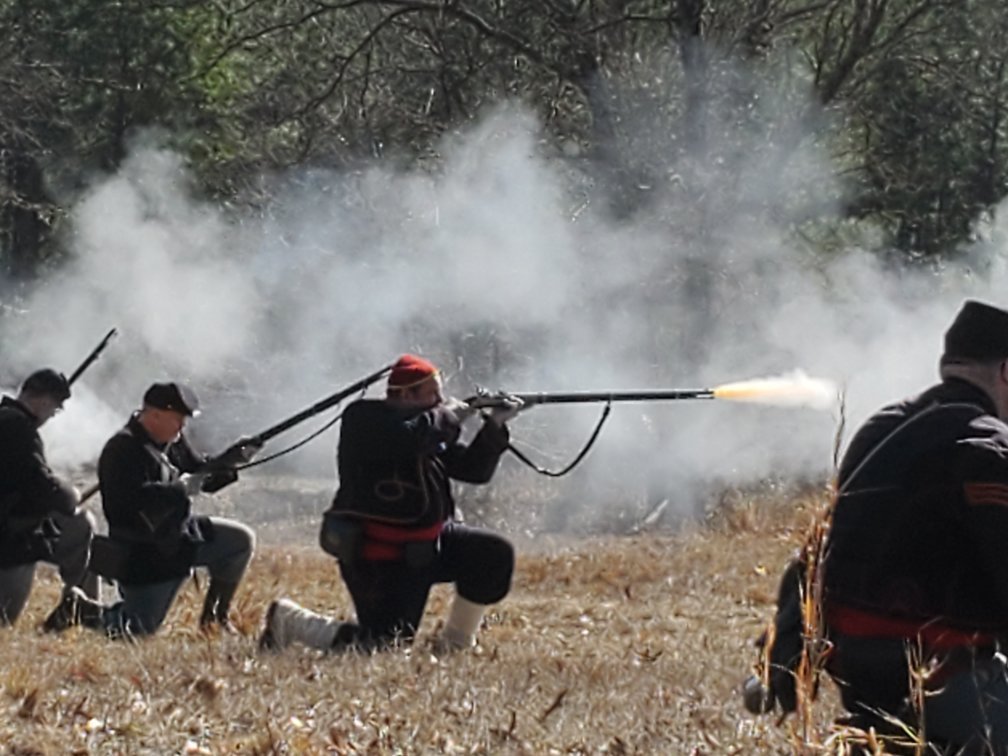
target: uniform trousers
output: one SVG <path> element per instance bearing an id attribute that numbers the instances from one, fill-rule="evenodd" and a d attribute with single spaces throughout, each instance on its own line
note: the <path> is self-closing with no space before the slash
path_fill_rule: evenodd
<path id="1" fill-rule="evenodd" d="M 87 568 L 91 542 L 95 527 L 94 517 L 84 509 L 71 515 L 57 514 L 51 516 L 60 531 L 55 541 L 52 556 L 43 560 L 57 567 L 65 588 L 81 586 L 89 596 L 97 597 L 98 584 L 97 577 L 88 573 Z M 27 603 L 32 587 L 37 562 L 31 562 L 0 569 L 0 625 L 12 624 L 18 619 Z"/>
<path id="2" fill-rule="evenodd" d="M 858 638 L 837 634 L 834 638 L 837 662 L 831 673 L 840 683 L 845 709 L 860 715 L 883 711 L 915 727 L 922 726 L 927 739 L 960 754 L 993 754 L 1008 756 L 1008 673 L 1005 656 L 990 649 L 958 649 L 947 654 L 930 681 L 925 682 L 923 716 L 916 712 L 907 697 L 909 670 L 907 641 L 897 639 Z"/>
<path id="3" fill-rule="evenodd" d="M 104 610 L 101 623 L 111 636 L 141 636 L 154 633 L 162 624 L 187 575 L 162 582 L 119 584 L 120 601 Z M 236 584 L 240 582 L 251 559 L 255 545 L 255 532 L 242 523 L 223 518 L 211 517 L 213 538 L 197 544 L 192 567 L 205 567 L 212 582 Z"/>
<path id="4" fill-rule="evenodd" d="M 395 642 L 410 642 L 416 634 L 432 584 L 453 582 L 460 597 L 477 604 L 493 604 L 504 598 L 510 587 L 514 566 L 514 549 L 507 540 L 493 532 L 449 522 L 445 526 L 427 564 L 411 564 L 404 560 L 372 560 L 358 559 L 350 563 L 340 562 L 341 574 L 353 601 L 358 622 L 341 624 L 333 644 L 334 650 L 350 647 L 380 648 Z"/>

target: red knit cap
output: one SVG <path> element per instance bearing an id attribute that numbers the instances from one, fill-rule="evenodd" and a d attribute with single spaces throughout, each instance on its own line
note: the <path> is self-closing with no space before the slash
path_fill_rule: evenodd
<path id="1" fill-rule="evenodd" d="M 388 386 L 392 388 L 403 389 L 410 388 L 419 384 L 438 374 L 438 369 L 433 363 L 413 354 L 404 354 L 395 363 L 389 375 Z"/>

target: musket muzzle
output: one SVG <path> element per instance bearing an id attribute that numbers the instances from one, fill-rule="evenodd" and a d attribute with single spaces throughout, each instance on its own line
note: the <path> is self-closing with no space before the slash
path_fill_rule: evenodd
<path id="1" fill-rule="evenodd" d="M 117 329 L 113 327 L 92 351 L 70 375 L 67 381 L 68 385 L 72 385 L 84 372 L 100 355 L 102 351 L 106 348 L 111 338 L 117 334 Z"/>

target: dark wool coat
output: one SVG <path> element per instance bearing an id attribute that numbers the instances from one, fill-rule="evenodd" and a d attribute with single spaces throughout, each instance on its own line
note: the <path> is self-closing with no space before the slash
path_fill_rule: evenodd
<path id="1" fill-rule="evenodd" d="M 146 583 L 172 579 L 186 575 L 191 567 L 196 545 L 213 537 L 210 518 L 192 516 L 191 501 L 179 479 L 180 473 L 197 471 L 207 458 L 194 451 L 184 436 L 171 445 L 155 444 L 134 414 L 125 427 L 106 442 L 100 457 L 98 469 L 103 509 L 109 525 L 109 536 L 113 541 L 130 547 L 128 567 L 122 581 L 129 583 Z M 208 481 L 203 489 L 211 489 Z M 231 471 L 232 480 L 238 476 Z"/>
<path id="2" fill-rule="evenodd" d="M 46 460 L 43 442 L 38 432 L 37 419 L 25 406 L 13 398 L 5 396 L 0 401 L 0 565 L 11 565 L 35 561 L 40 555 L 36 547 L 44 544 L 34 544 L 32 533 L 46 518 L 54 514 L 72 514 L 76 506 L 77 498 L 71 486 L 53 473 Z"/>
<path id="3" fill-rule="evenodd" d="M 507 429 L 487 421 L 468 445 L 459 442 L 459 428 L 450 412 L 441 407 L 423 411 L 397 408 L 382 400 L 366 399 L 349 404 L 343 415 L 337 460 L 340 483 L 331 510 L 367 520 L 417 528 L 424 528 L 451 518 L 455 510 L 450 479 L 483 484 L 490 480 L 509 441 Z"/>
<path id="4" fill-rule="evenodd" d="M 962 380 L 950 379 L 907 401 L 884 408 L 867 421 L 853 437 L 838 474 L 840 491 L 825 552 L 824 581 L 827 614 L 839 605 L 859 612 L 907 621 L 909 626 L 921 625 L 1002 633 L 1008 630 L 1008 560 L 1004 556 L 1008 538 L 1008 426 L 996 417 L 996 407 L 984 391 Z"/>

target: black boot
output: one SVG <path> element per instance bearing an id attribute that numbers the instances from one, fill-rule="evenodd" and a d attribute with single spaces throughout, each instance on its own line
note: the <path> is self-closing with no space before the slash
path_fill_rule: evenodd
<path id="1" fill-rule="evenodd" d="M 44 621 L 42 627 L 45 632 L 61 632 L 72 626 L 80 624 L 90 628 L 101 628 L 103 624 L 103 606 L 87 596 L 81 588 L 75 586 L 64 591 L 60 602 Z"/>
<path id="2" fill-rule="evenodd" d="M 215 624 L 229 631 L 234 631 L 234 627 L 229 623 L 229 615 L 230 605 L 239 584 L 235 582 L 229 582 L 211 578 L 200 619 L 200 626 L 205 628 Z"/>

